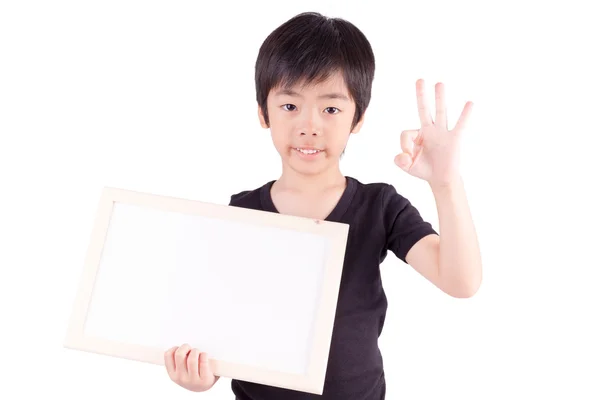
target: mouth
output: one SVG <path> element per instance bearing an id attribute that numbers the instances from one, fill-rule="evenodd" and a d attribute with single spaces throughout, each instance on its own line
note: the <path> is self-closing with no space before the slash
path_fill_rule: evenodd
<path id="1" fill-rule="evenodd" d="M 296 147 L 298 148 L 292 148 L 296 151 L 304 155 L 316 155 L 324 151 L 319 149 L 313 148 L 300 148 Z"/>

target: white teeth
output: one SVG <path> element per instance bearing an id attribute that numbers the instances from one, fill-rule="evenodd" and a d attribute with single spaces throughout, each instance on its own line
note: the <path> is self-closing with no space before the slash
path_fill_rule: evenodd
<path id="1" fill-rule="evenodd" d="M 296 148 L 296 150 L 304 154 L 314 154 L 316 153 L 321 151 L 319 150 L 312 150 L 302 149 Z"/>

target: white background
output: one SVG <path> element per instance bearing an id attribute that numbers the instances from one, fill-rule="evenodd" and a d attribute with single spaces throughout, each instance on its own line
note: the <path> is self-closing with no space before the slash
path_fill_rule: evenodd
<path id="1" fill-rule="evenodd" d="M 66 350 L 62 346 L 101 189 L 104 185 L 227 204 L 230 195 L 278 177 L 280 165 L 267 130 L 261 129 L 256 114 L 253 67 L 261 43 L 275 27 L 301 11 L 317 11 L 352 21 L 369 37 L 378 62 L 372 100 L 363 130 L 352 138 L 343 161 L 343 172 L 365 182 L 391 182 L 437 227 L 435 204 L 426 184 L 405 174 L 394 165 L 401 130 L 419 128 L 414 83 L 424 77 L 433 108 L 433 85 L 440 80 L 446 84 L 450 127 L 455 122 L 466 100 L 475 102 L 463 144 L 463 172 L 482 247 L 485 280 L 477 296 L 465 301 L 445 296 L 403 263 L 390 256 L 382 266 L 390 306 L 381 341 L 390 399 L 600 399 L 600 311 L 598 243 L 600 163 L 597 158 L 600 80 L 597 42 L 600 32 L 592 1 L 571 1 L 552 6 L 549 2 L 414 1 L 410 2 L 306 1 L 214 2 L 207 6 L 195 1 L 124 1 L 4 1 L 0 3 L 0 287 L 1 327 L 0 398 L 15 399 L 55 395 L 94 399 L 115 398 L 232 399 L 228 379 L 222 379 L 211 391 L 198 395 L 175 386 L 161 367 Z M 191 318 L 203 318 L 201 305 Z"/>

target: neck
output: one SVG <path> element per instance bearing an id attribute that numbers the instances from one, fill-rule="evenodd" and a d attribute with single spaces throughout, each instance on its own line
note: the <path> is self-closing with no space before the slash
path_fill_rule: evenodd
<path id="1" fill-rule="evenodd" d="M 345 185 L 346 179 L 339 168 L 339 165 L 336 166 L 317 174 L 302 174 L 288 167 L 284 166 L 280 178 L 276 181 L 277 185 L 284 189 L 302 192 L 319 192 L 337 185 Z"/>

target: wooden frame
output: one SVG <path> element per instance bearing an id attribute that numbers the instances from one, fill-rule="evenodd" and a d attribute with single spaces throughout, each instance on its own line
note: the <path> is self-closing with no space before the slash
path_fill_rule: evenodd
<path id="1" fill-rule="evenodd" d="M 115 207 L 129 206 L 151 211 L 158 215 L 176 215 L 190 221 L 197 217 L 210 217 L 216 224 L 237 223 L 259 232 L 275 231 L 310 235 L 325 240 L 327 250 L 322 258 L 322 272 L 313 269 L 321 281 L 315 284 L 317 297 L 309 328 L 303 325 L 304 332 L 312 331 L 312 337 L 307 345 L 305 370 L 293 373 L 284 368 L 273 367 L 273 363 L 268 367 L 257 362 L 211 357 L 210 362 L 216 375 L 317 394 L 322 394 L 336 307 L 349 226 L 345 224 L 310 219 L 254 210 L 113 188 L 104 188 L 101 196 L 80 282 L 64 344 L 66 348 L 155 364 L 164 365 L 165 347 L 134 340 L 120 340 L 107 336 L 86 334 L 86 324 L 91 317 L 90 307 L 93 301 L 99 274 L 102 270 L 103 258 L 111 232 L 111 223 L 115 224 Z M 118 269 L 129 264 L 113 255 L 111 261 L 122 267 L 112 267 L 112 278 L 104 278 L 113 285 L 128 273 L 125 269 Z M 139 285 L 131 289 L 129 298 L 136 298 L 144 290 L 157 294 L 159 301 L 152 297 L 157 303 L 166 299 L 156 287 L 143 287 L 144 279 L 139 279 Z M 210 285 L 224 298 L 232 294 L 225 291 L 228 287 L 216 278 Z M 165 264 L 157 265 L 149 274 L 161 274 L 171 267 Z M 245 332 L 239 332 L 233 335 L 229 329 L 229 344 L 233 345 Z M 262 246 L 263 255 L 271 251 L 267 243 L 253 243 L 253 248 Z M 201 318 L 202 310 L 189 306 L 188 315 L 195 313 Z M 223 333 L 215 325 L 211 333 L 215 338 Z M 285 291 L 280 287 L 276 290 L 277 295 L 295 288 L 289 284 Z M 124 229 L 134 224 L 113 225 L 113 229 Z M 219 299 L 205 299 L 218 308 Z M 223 245 L 222 240 L 216 236 L 214 245 Z M 147 226 L 138 232 L 152 231 L 152 226 Z M 124 232 L 121 237 L 131 238 L 131 234 Z M 128 248 L 134 245 L 122 243 L 122 248 Z M 226 265 L 231 268 L 237 268 L 241 272 L 241 266 Z M 245 270 L 244 279 L 252 279 Z M 296 267 L 293 274 L 303 273 Z M 147 321 L 154 313 L 146 313 Z M 123 320 L 115 321 L 113 325 L 121 324 Z M 294 316 L 288 316 L 288 323 L 293 320 Z M 307 299 L 302 299 L 302 304 L 308 304 Z M 236 249 L 236 243 L 232 243 L 231 248 Z M 193 339 L 183 342 L 193 344 Z M 175 296 L 176 290 L 168 296 Z M 314 265 L 319 265 L 317 257 Z M 310 278 L 307 271 L 306 282 Z M 155 251 L 149 247 L 148 252 Z M 118 291 L 113 288 L 111 293 Z"/>

